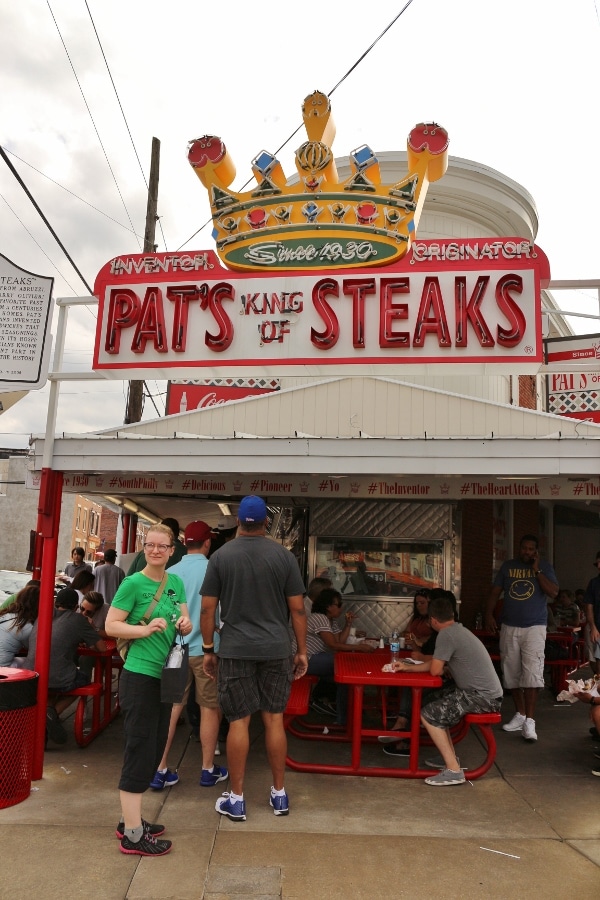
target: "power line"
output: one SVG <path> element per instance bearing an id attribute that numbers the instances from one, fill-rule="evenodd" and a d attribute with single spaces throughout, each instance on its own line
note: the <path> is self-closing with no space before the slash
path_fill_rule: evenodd
<path id="1" fill-rule="evenodd" d="M 64 40 L 50 4 L 49 0 L 47 0 L 47 5 L 49 9 L 64 49 L 70 64 L 71 68 L 95 131 L 100 145 L 120 198 L 131 226 L 131 230 L 136 234 L 134 226 L 121 191 L 107 154 L 91 111 Z M 138 245 L 141 251 L 141 246 L 138 238 Z"/>
<path id="2" fill-rule="evenodd" d="M 61 248 L 74 269 L 90 294 L 94 293 L 89 285 L 48 220 L 37 203 L 21 177 L 6 154 L 3 148 L 0 145 L 0 154 L 15 177 L 27 195 L 36 210 Z"/>
<path id="3" fill-rule="evenodd" d="M 144 384 L 146 391 L 146 395 L 148 396 L 152 403 L 158 416 L 160 417 L 161 415 L 159 411 L 153 396 L 149 389 L 148 385 L 145 381 Z"/>
<path id="4" fill-rule="evenodd" d="M 58 274 L 65 282 L 73 293 L 76 296 L 76 291 L 67 279 L 61 272 L 36 239 L 3 195 L 0 194 L 1 198 L 30 237 Z"/>
<path id="5" fill-rule="evenodd" d="M 359 58 L 331 90 L 328 94 L 329 98 L 366 57 L 376 45 L 400 18 L 413 1 L 414 0 L 408 0 L 400 11 L 388 25 Z"/>
<path id="6" fill-rule="evenodd" d="M 85 3 L 93 29 L 97 39 L 100 49 L 121 113 L 132 145 L 144 182 L 147 192 L 148 190 L 148 182 L 139 156 L 132 135 L 111 71 L 90 9 L 87 0 L 85 0 Z M 166 250 L 166 241 L 160 219 L 157 219 L 163 240 Z"/>
<path id="7" fill-rule="evenodd" d="M 400 18 L 414 0 L 407 0 L 404 6 L 380 34 L 347 71 L 331 90 L 326 95 L 330 97 L 358 66 L 384 36 Z M 277 149 L 274 154 L 276 156 L 293 138 L 302 128 L 300 124 Z M 187 244 L 208 225 L 212 222 L 212 218 L 207 221 L 182 244 L 177 249 L 177 251 L 181 250 Z M 250 184 L 251 178 L 239 189 L 242 191 Z"/>
<path id="8" fill-rule="evenodd" d="M 148 182 L 131 133 L 127 119 L 125 115 L 107 59 L 90 9 L 87 0 L 85 0 L 85 5 L 105 64 L 124 122 L 134 151 L 145 185 L 147 191 L 148 189 Z"/>
<path id="9" fill-rule="evenodd" d="M 137 237 L 142 237 L 126 225 L 120 222 L 113 217 L 109 215 L 52 178 L 22 158 L 12 150 L 5 148 L 6 152 L 52 183 L 92 209 L 130 233 L 132 233 Z"/>

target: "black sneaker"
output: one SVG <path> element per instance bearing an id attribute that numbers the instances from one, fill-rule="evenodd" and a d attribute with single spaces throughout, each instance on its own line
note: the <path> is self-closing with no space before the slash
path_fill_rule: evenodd
<path id="1" fill-rule="evenodd" d="M 152 837 L 157 837 L 163 834 L 165 830 L 165 825 L 154 823 L 155 824 L 150 823 L 143 819 L 142 820 L 142 824 L 144 831 L 144 835 L 148 834 Z M 124 836 L 124 822 L 119 822 L 115 831 L 115 836 L 121 840 Z"/>
<path id="2" fill-rule="evenodd" d="M 150 857 L 157 856 L 161 856 L 167 854 L 172 849 L 172 842 L 168 840 L 159 840 L 145 833 L 138 842 L 131 841 L 127 836 L 123 836 L 120 843 L 120 851 L 125 854 L 137 855 Z"/>
<path id="3" fill-rule="evenodd" d="M 54 706 L 48 706 L 47 709 L 46 724 L 48 737 L 55 743 L 60 744 L 65 744 L 67 740 L 67 734 L 62 724 L 61 724 L 59 716 Z"/>
<path id="4" fill-rule="evenodd" d="M 335 717 L 337 714 L 335 706 L 328 701 L 324 699 L 317 700 L 313 700 L 310 705 L 311 709 L 321 714 Z"/>
<path id="5" fill-rule="evenodd" d="M 402 742 L 394 745 L 384 745 L 382 748 L 383 752 L 387 755 L 399 757 L 410 757 L 410 747 L 407 742 Z"/>

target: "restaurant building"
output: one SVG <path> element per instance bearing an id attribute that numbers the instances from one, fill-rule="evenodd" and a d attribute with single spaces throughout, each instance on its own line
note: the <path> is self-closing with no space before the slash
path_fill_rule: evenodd
<path id="1" fill-rule="evenodd" d="M 343 161 L 327 157 L 327 126 L 307 121 L 308 142 L 297 151 L 298 180 L 286 180 L 276 159 L 263 152 L 252 164 L 258 187 L 242 197 L 228 189 L 227 152 L 204 137 L 190 147 L 190 161 L 211 193 L 219 254 L 236 272 L 223 269 L 214 251 L 122 257 L 108 263 L 97 278 L 100 309 L 94 368 L 108 377 L 192 378 L 234 387 L 241 378 L 277 378 L 279 390 L 193 409 L 187 398 L 183 413 L 93 434 L 35 437 L 32 454 L 33 471 L 52 471 L 41 504 L 48 528 L 62 491 L 96 494 L 122 511 L 121 550 L 130 549 L 137 517 L 216 520 L 249 492 L 263 495 L 270 509 L 270 535 L 293 550 L 306 580 L 326 573 L 355 609 L 365 630 L 378 634 L 407 621 L 416 586 L 443 586 L 456 592 L 464 623 L 472 626 L 488 594 L 493 576 L 526 531 L 539 534 L 542 554 L 553 561 L 562 587 L 584 587 L 600 540 L 600 426 L 543 413 L 542 338 L 570 334 L 560 317 L 541 314 L 557 305 L 547 289 L 550 275 L 547 259 L 535 243 L 538 222 L 534 202 L 524 187 L 482 164 L 453 158 L 441 166 L 445 133 L 439 126 L 427 169 L 419 156 L 423 125 L 411 131 L 407 152 L 373 153 L 365 146 Z M 378 268 L 368 254 L 387 254 L 382 233 L 395 235 L 389 252 L 407 251 Z M 316 236 L 330 248 L 328 262 L 310 265 Z M 338 237 L 349 222 L 363 231 L 349 246 Z M 403 236 L 401 221 L 407 211 L 419 218 L 417 239 L 411 215 Z M 381 205 L 373 198 L 381 185 L 391 185 Z M 375 237 L 368 243 L 363 232 L 371 225 Z M 430 181 L 426 199 L 418 191 Z M 288 225 L 294 236 L 280 238 Z"/>

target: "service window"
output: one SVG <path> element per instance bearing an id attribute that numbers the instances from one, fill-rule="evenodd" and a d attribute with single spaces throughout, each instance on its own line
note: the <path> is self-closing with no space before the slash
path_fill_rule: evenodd
<path id="1" fill-rule="evenodd" d="M 444 541 L 418 541 L 371 538 L 316 537 L 314 576 L 325 576 L 331 579 L 335 588 L 345 595 L 409 597 L 413 595 L 417 587 L 431 588 L 444 586 Z"/>

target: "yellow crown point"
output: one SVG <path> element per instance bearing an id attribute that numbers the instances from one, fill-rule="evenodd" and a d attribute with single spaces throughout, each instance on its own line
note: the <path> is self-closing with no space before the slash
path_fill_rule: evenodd
<path id="1" fill-rule="evenodd" d="M 302 105 L 302 113 L 306 131 L 309 141 L 319 141 L 331 147 L 335 138 L 336 129 L 332 114 L 329 98 L 320 91 L 315 91 L 310 95 L 306 97 Z"/>
<path id="2" fill-rule="evenodd" d="M 313 192 L 326 189 L 326 187 L 338 184 L 337 168 L 330 148 L 324 142 L 313 140 L 308 140 L 296 151 L 295 160 L 297 171 L 307 190 Z"/>

